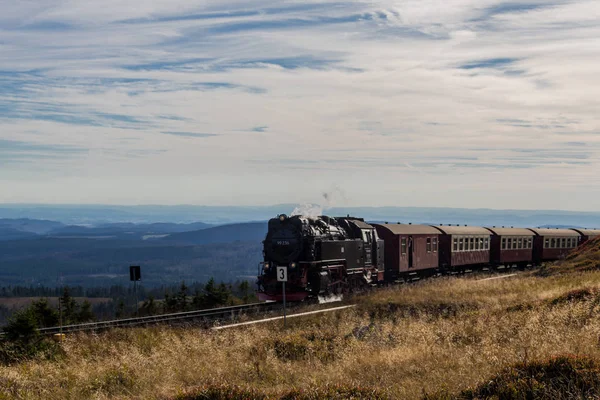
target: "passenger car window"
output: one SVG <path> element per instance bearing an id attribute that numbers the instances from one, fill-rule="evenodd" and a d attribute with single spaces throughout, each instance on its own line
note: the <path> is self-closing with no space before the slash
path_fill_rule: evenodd
<path id="1" fill-rule="evenodd" d="M 406 238 L 402 238 L 401 241 L 401 254 L 404 255 L 406 254 L 407 242 Z"/>
<path id="2" fill-rule="evenodd" d="M 431 253 L 431 238 L 427 238 L 426 241 L 426 249 L 427 253 Z"/>

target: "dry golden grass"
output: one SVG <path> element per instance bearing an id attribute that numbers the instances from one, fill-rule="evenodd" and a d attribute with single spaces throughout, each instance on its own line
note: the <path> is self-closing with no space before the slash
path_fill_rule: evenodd
<path id="1" fill-rule="evenodd" d="M 383 290 L 360 299 L 359 307 L 334 313 L 289 320 L 287 330 L 277 323 L 219 331 L 162 327 L 119 330 L 98 334 L 70 335 L 63 344 L 64 355 L 55 361 L 34 360 L 0 368 L 0 399 L 165 399 L 192 392 L 194 387 L 232 385 L 277 398 L 293 389 L 316 389 L 336 386 L 374 388 L 391 398 L 415 399 L 444 390 L 453 393 L 475 386 L 515 363 L 544 360 L 559 354 L 585 355 L 600 361 L 600 297 L 596 288 L 600 288 L 600 271 L 588 271 L 542 277 L 527 272 L 511 278 L 476 282 L 481 277 L 436 279 L 414 285 Z"/>

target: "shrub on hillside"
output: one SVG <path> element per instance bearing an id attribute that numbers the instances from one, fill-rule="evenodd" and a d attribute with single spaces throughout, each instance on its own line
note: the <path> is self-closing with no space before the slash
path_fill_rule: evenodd
<path id="1" fill-rule="evenodd" d="M 46 339 L 40 335 L 37 329 L 41 326 L 54 323 L 56 317 L 54 311 L 49 306 L 44 298 L 33 303 L 26 309 L 18 311 L 10 318 L 8 323 L 3 329 L 4 335 L 0 343 L 0 363 L 9 364 L 17 362 L 37 356 L 42 356 L 45 358 L 52 358 L 59 354 L 60 349 L 57 344 Z"/>
<path id="2" fill-rule="evenodd" d="M 554 306 L 569 303 L 582 302 L 592 300 L 596 298 L 600 295 L 600 291 L 596 288 L 582 288 L 570 291 L 550 301 L 550 305 Z"/>
<path id="3" fill-rule="evenodd" d="M 454 395 L 444 392 L 424 396 L 424 400 L 439 400 L 460 399 L 464 400 L 487 399 L 518 400 L 549 399 L 561 400 L 565 399 L 588 399 L 600 397 L 600 363 L 590 358 L 571 356 L 559 356 L 548 360 L 525 363 L 520 363 L 510 368 L 506 369 L 490 380 L 472 389 L 464 390 L 460 394 Z"/>

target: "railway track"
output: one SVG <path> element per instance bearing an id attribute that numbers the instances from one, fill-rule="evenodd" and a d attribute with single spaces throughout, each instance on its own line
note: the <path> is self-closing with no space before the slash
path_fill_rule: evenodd
<path id="1" fill-rule="evenodd" d="M 212 322 L 218 320 L 223 320 L 234 321 L 236 317 L 242 314 L 256 314 L 281 308 L 280 304 L 273 302 L 266 303 L 255 303 L 243 305 L 218 308 L 166 314 L 113 320 L 70 325 L 59 327 L 39 328 L 38 333 L 45 335 L 50 335 L 60 333 L 68 333 L 86 331 L 96 331 L 120 327 L 126 327 L 141 326 L 161 324 L 175 324 L 200 321 L 207 322 Z"/>

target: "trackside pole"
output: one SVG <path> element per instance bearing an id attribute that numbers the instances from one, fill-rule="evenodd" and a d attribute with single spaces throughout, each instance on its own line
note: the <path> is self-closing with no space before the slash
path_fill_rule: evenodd
<path id="1" fill-rule="evenodd" d="M 138 304 L 137 287 L 137 281 L 134 281 L 134 292 L 135 298 L 136 312 L 136 316 L 140 317 L 139 316 Z"/>
<path id="2" fill-rule="evenodd" d="M 283 303 L 284 325 L 284 329 L 286 326 L 286 293 L 285 286 L 287 279 L 287 267 L 277 267 L 277 281 L 282 282 L 283 298 Z"/>

